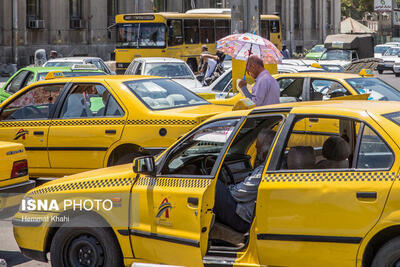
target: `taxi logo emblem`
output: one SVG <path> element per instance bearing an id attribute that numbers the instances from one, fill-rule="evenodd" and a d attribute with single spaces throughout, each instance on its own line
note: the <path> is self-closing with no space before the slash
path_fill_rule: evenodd
<path id="1" fill-rule="evenodd" d="M 14 140 L 19 140 L 17 139 L 22 138 L 23 141 L 24 139 L 25 141 L 26 137 L 25 135 L 30 133 L 26 130 L 22 129 L 19 130 L 17 131 L 19 132 L 17 132 L 15 137 Z"/>
<path id="2" fill-rule="evenodd" d="M 165 214 L 165 218 L 169 218 L 169 211 L 172 207 L 172 205 L 168 202 L 168 198 L 164 198 L 160 205 L 158 209 L 158 213 L 157 213 L 156 217 L 159 218 L 164 214 Z"/>

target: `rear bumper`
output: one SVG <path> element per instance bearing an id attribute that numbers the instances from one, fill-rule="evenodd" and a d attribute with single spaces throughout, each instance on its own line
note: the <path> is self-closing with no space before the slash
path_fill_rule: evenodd
<path id="1" fill-rule="evenodd" d="M 379 63 L 377 67 L 378 72 L 380 69 L 381 71 L 386 70 L 393 70 L 393 65 L 395 64 L 387 63 Z"/>
<path id="2" fill-rule="evenodd" d="M 6 187 L 0 188 L 0 218 L 7 218 L 13 216 L 17 211 L 20 204 L 21 200 L 25 194 L 27 192 L 36 186 L 34 181 L 28 180 L 28 181 L 12 185 Z"/>
<path id="3" fill-rule="evenodd" d="M 35 181 L 29 180 L 28 181 L 12 185 L 0 188 L 0 194 L 24 194 L 33 188 L 34 188 L 35 184 Z"/>

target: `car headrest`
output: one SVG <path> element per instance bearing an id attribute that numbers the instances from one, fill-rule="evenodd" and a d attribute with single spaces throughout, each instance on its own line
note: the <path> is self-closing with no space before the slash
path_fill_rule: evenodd
<path id="1" fill-rule="evenodd" d="M 340 161 L 345 160 L 349 157 L 351 152 L 350 149 L 349 143 L 346 142 L 342 137 L 338 136 L 331 136 L 324 142 L 323 146 L 322 153 L 325 158 L 329 160 L 333 160 Z"/>
<path id="2" fill-rule="evenodd" d="M 287 156 L 287 165 L 288 169 L 312 169 L 314 166 L 316 160 L 314 151 L 313 147 L 309 146 L 297 146 L 290 148 L 290 149 Z"/>

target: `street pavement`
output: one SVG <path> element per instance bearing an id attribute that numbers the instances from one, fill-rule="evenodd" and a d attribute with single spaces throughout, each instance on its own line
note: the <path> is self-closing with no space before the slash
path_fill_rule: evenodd
<path id="1" fill-rule="evenodd" d="M 10 266 L 16 266 L 21 267 L 32 266 L 36 266 L 40 267 L 45 266 L 50 266 L 50 264 L 31 260 L 26 258 L 21 254 L 13 236 L 12 226 L 10 218 L 4 220 L 0 220 L 0 259 L 5 259 L 9 267 Z M 376 77 L 378 77 L 382 79 L 386 82 L 390 84 L 397 89 L 400 90 L 400 78 L 395 77 L 391 72 L 387 72 L 380 75 L 375 73 Z M 0 87 L 2 86 L 1 83 L 8 79 L 0 76 Z"/>

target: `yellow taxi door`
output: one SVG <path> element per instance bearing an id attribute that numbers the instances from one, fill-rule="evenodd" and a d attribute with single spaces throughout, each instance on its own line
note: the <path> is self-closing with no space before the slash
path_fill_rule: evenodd
<path id="1" fill-rule="evenodd" d="M 153 177 L 149 176 L 139 177 L 132 189 L 132 202 L 130 226 L 131 243 L 135 257 L 157 263 L 165 263 L 182 266 L 203 266 L 202 259 L 207 250 L 209 230 L 212 221 L 216 179 L 222 159 L 239 125 L 239 119 L 210 122 L 195 130 L 166 152 L 156 163 L 159 167 L 157 175 Z M 207 151 L 207 156 L 203 152 Z"/>
<path id="2" fill-rule="evenodd" d="M 64 87 L 64 84 L 47 84 L 30 88 L 20 95 L 13 98 L 1 109 L 0 122 L 0 139 L 4 141 L 18 142 L 23 144 L 27 152 L 30 172 L 32 175 L 40 171 L 40 169 L 49 168 L 49 162 L 47 148 L 48 131 L 52 116 L 60 94 Z"/>
<path id="3" fill-rule="evenodd" d="M 60 169 L 64 169 L 66 173 L 76 173 L 77 170 L 83 170 L 99 168 L 103 167 L 106 153 L 110 146 L 120 139 L 124 126 L 127 114 L 117 100 L 117 98 L 106 84 L 82 83 L 71 84 L 62 104 L 56 111 L 56 115 L 49 130 L 48 150 L 51 168 Z"/>
<path id="4" fill-rule="evenodd" d="M 399 149 L 387 134 L 371 119 L 366 118 L 366 122 L 353 121 L 349 118 L 324 118 L 323 124 L 330 120 L 340 126 L 340 131 L 334 139 L 341 141 L 336 143 L 331 139 L 329 145 L 321 144 L 329 138 L 322 132 L 320 138 L 305 138 L 306 143 L 290 146 L 293 133 L 289 121 L 280 135 L 277 145 L 272 154 L 268 168 L 260 184 L 256 209 L 256 227 L 258 255 L 260 264 L 282 266 L 356 266 L 356 257 L 361 241 L 377 222 L 383 210 L 389 191 L 398 172 L 399 159 L 393 156 L 399 154 Z M 297 158 L 292 158 L 291 150 L 297 151 Z M 298 166 L 294 170 L 293 162 L 297 162 Z M 311 118 L 304 118 L 296 121 L 300 122 Z M 301 162 L 308 164 L 300 167 Z M 316 137 L 317 132 L 311 134 Z M 294 123 L 296 118 L 292 116 Z M 320 144 L 315 143 L 320 140 Z"/>

